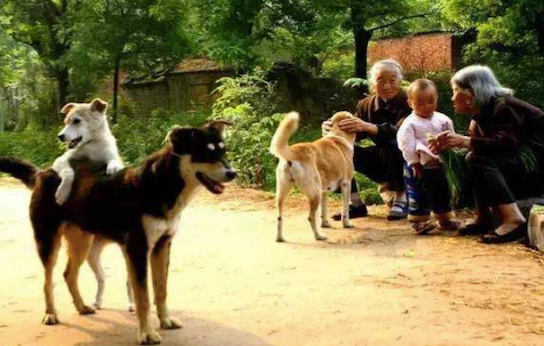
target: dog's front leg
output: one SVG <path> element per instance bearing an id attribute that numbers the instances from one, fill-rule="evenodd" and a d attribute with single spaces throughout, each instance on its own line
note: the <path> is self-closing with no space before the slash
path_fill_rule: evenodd
<path id="1" fill-rule="evenodd" d="M 344 228 L 354 228 L 353 224 L 350 223 L 349 216 L 350 192 L 351 194 L 351 181 L 346 181 L 348 182 L 342 182 L 341 185 L 343 207 L 342 218 L 342 223 Z"/>
<path id="2" fill-rule="evenodd" d="M 114 174 L 123 168 L 123 164 L 120 160 L 116 159 L 112 159 L 114 160 L 109 161 L 107 165 L 106 172 L 107 175 L 112 175 Z"/>
<path id="3" fill-rule="evenodd" d="M 139 241 L 129 239 L 125 252 L 129 273 L 132 284 L 136 306 L 136 314 L 139 322 L 138 339 L 140 344 L 146 345 L 161 344 L 161 336 L 151 326 L 149 322 L 150 316 L 150 308 L 149 295 L 147 281 L 148 255 L 148 249 L 146 243 L 145 237 Z"/>
<path id="4" fill-rule="evenodd" d="M 166 302 L 167 294 L 167 285 L 169 260 L 172 237 L 170 236 L 163 236 L 156 244 L 152 251 L 150 260 L 151 264 L 153 284 L 154 288 L 155 301 L 158 317 L 160 321 L 160 325 L 162 329 L 177 329 L 182 327 L 182 323 L 175 319 L 170 317 Z"/>
<path id="5" fill-rule="evenodd" d="M 75 174 L 73 169 L 68 167 L 63 169 L 59 173 L 59 177 L 61 178 L 61 182 L 55 194 L 55 197 L 57 204 L 62 205 L 67 201 L 71 192 L 72 186 L 74 180 Z"/>

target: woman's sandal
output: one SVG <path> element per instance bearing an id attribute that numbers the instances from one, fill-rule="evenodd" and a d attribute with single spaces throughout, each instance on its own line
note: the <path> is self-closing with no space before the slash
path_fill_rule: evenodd
<path id="1" fill-rule="evenodd" d="M 423 222 L 413 223 L 412 226 L 417 235 L 426 235 L 431 231 L 436 228 L 436 225 L 432 222 L 430 221 L 426 221 L 428 222 Z"/>
<path id="2" fill-rule="evenodd" d="M 407 209 L 408 207 L 407 202 L 394 200 L 389 213 L 387 217 L 387 220 L 391 221 L 403 219 L 407 217 L 408 213 L 407 214 Z"/>
<path id="3" fill-rule="evenodd" d="M 460 226 L 460 224 L 458 221 L 452 220 L 446 220 L 448 221 L 440 222 L 439 221 L 439 225 L 442 230 L 446 230 L 451 231 L 458 230 Z"/>

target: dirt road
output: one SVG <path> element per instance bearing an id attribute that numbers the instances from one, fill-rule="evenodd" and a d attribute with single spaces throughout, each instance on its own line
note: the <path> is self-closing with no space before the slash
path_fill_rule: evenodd
<path id="1" fill-rule="evenodd" d="M 169 288 L 169 307 L 184 324 L 184 329 L 160 332 L 164 345 L 266 346 L 402 345 L 544 345 L 544 261 L 542 256 L 519 245 L 488 246 L 480 244 L 473 238 L 462 238 L 449 234 L 413 236 L 406 222 L 385 222 L 383 208 L 370 208 L 371 218 L 353 220 L 357 228 L 353 230 L 341 230 L 337 222 L 327 231 L 329 242 L 315 242 L 307 222 L 305 202 L 299 198 L 291 198 L 284 232 L 288 243 L 275 243 L 275 216 L 271 194 L 231 187 L 223 196 L 213 196 L 203 191 L 183 214 L 180 230 L 173 244 Z M 105 250 L 102 258 L 108 277 L 103 309 L 90 316 L 79 316 L 74 309 L 62 275 L 66 257 L 60 257 L 56 272 L 56 300 L 62 324 L 55 326 L 40 325 L 44 307 L 42 288 L 42 268 L 37 256 L 27 213 L 30 192 L 13 180 L 1 180 L 0 185 L 0 345 L 136 345 L 136 318 L 126 311 L 125 278 L 124 264 L 118 248 L 112 245 Z M 90 269 L 85 264 L 80 280 L 83 296 L 92 304 L 96 284 Z"/>

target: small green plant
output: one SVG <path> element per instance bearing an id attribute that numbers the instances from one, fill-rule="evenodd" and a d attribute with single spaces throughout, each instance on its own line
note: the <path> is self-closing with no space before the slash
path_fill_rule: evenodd
<path id="1" fill-rule="evenodd" d="M 369 85 L 367 79 L 353 77 L 346 80 L 345 81 L 343 85 L 345 87 L 355 88 L 366 87 Z"/>
<path id="2" fill-rule="evenodd" d="M 219 86 L 213 91 L 219 95 L 212 108 L 212 118 L 229 120 L 235 123 L 227 139 L 229 149 L 228 153 L 231 163 L 238 170 L 239 176 L 238 181 L 244 184 L 267 188 L 272 188 L 275 184 L 274 170 L 277 161 L 269 152 L 270 141 L 282 116 L 275 111 L 280 100 L 274 92 L 274 83 L 267 81 L 264 76 L 265 72 L 257 69 L 254 73 L 242 75 L 238 77 L 226 77 L 219 80 Z"/>

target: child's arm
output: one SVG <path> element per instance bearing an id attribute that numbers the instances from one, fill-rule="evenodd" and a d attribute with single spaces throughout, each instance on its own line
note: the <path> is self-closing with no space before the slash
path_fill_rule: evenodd
<path id="1" fill-rule="evenodd" d="M 410 123 L 410 119 L 406 119 L 401 126 L 398 131 L 397 136 L 397 143 L 399 148 L 402 153 L 405 160 L 408 164 L 412 165 L 420 162 L 419 155 L 416 150 L 416 142 L 414 129 Z"/>

